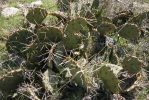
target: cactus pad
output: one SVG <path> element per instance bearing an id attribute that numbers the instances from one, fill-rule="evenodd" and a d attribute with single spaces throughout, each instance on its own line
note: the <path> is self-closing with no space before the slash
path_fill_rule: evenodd
<path id="1" fill-rule="evenodd" d="M 88 87 L 86 85 L 87 83 L 85 79 L 85 75 L 81 67 L 77 65 L 77 61 L 76 63 L 72 58 L 69 59 L 72 59 L 68 62 L 66 66 L 70 69 L 70 72 L 72 76 L 73 83 L 75 83 L 79 86 L 84 87 Z"/>
<path id="2" fill-rule="evenodd" d="M 31 9 L 29 10 L 27 16 L 26 14 L 26 18 L 30 23 L 37 24 L 41 24 L 42 22 L 46 17 L 48 13 L 47 12 L 45 9 L 37 8 L 33 8 L 35 9 Z"/>
<path id="3" fill-rule="evenodd" d="M 88 30 L 89 32 L 88 23 L 84 18 L 77 18 L 75 19 L 74 19 L 69 22 L 68 23 L 65 28 L 65 34 L 72 34 L 77 33 L 81 33 L 86 36 L 88 36 Z"/>
<path id="4" fill-rule="evenodd" d="M 122 26 L 118 32 L 119 35 L 124 38 L 128 40 L 137 40 L 139 36 L 140 32 L 139 34 L 139 30 L 138 27 L 134 24 L 124 24 L 126 25 Z"/>
<path id="5" fill-rule="evenodd" d="M 98 27 L 97 29 L 99 33 L 100 32 L 101 35 L 105 35 L 111 32 L 115 32 L 114 31 L 116 28 L 114 24 L 105 22 L 106 23 L 101 23 Z"/>
<path id="6" fill-rule="evenodd" d="M 0 90 L 5 91 L 3 92 L 8 92 L 15 91 L 20 83 L 23 82 L 23 78 L 22 69 L 15 69 L 17 70 L 12 70 L 5 74 L 1 75 L 0 76 Z"/>
<path id="7" fill-rule="evenodd" d="M 66 48 L 66 49 L 70 50 L 74 49 L 79 48 L 80 45 L 81 47 L 81 43 L 84 42 L 84 45 L 87 43 L 86 40 L 88 36 L 89 29 L 88 25 L 90 24 L 83 18 L 77 18 L 75 19 L 74 19 L 68 22 L 68 24 L 66 25 L 64 33 L 66 34 L 66 37 L 64 39 L 64 44 Z"/>
<path id="8" fill-rule="evenodd" d="M 27 30 L 23 29 L 24 30 L 21 30 L 14 32 L 11 36 L 10 35 L 6 44 L 7 49 L 9 53 L 15 53 L 19 55 L 19 56 L 23 54 L 23 52 L 27 50 L 28 49 L 28 45 L 29 47 L 31 43 L 32 45 L 34 38 L 35 40 L 35 35 L 31 32 Z"/>
<path id="9" fill-rule="evenodd" d="M 27 56 L 26 60 L 31 62 L 34 63 L 41 63 L 41 61 L 45 59 L 48 55 L 50 53 L 48 53 L 51 48 L 50 44 L 48 45 L 43 44 L 45 43 L 36 43 L 31 46 L 30 47 L 26 52 L 26 56 Z"/>
<path id="10" fill-rule="evenodd" d="M 110 90 L 109 91 L 113 92 L 114 93 L 118 93 L 120 90 L 119 85 L 119 81 L 117 77 L 116 77 L 114 73 L 109 66 L 103 65 L 101 68 L 97 69 L 95 69 L 94 75 L 96 78 L 100 78 L 103 82 L 106 88 Z"/>
<path id="11" fill-rule="evenodd" d="M 134 56 L 126 56 L 123 61 L 122 63 L 122 67 L 130 73 L 135 74 L 141 71 L 141 66 L 142 62 L 136 57 Z"/>
<path id="12" fill-rule="evenodd" d="M 149 16 L 149 12 L 144 12 L 140 14 L 136 16 L 135 16 L 131 19 L 128 21 L 136 24 L 138 24 L 140 25 L 141 24 L 143 20 L 147 18 L 148 20 Z"/>
<path id="13" fill-rule="evenodd" d="M 57 28 L 53 27 L 43 27 L 37 30 L 37 34 L 39 42 L 55 42 L 56 43 L 61 41 L 63 37 L 63 35 L 61 31 Z"/>
<path id="14" fill-rule="evenodd" d="M 63 43 L 64 43 L 64 45 L 67 50 L 72 50 L 73 49 L 79 48 L 80 45 L 81 45 L 82 42 L 82 37 L 81 36 L 79 36 L 80 35 L 79 33 L 78 34 L 70 34 L 66 36 L 66 37 L 64 38 Z M 79 34 L 79 35 L 78 34 Z"/>

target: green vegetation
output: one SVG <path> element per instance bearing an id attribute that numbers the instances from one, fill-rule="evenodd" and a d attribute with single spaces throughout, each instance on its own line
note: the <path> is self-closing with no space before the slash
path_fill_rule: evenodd
<path id="1" fill-rule="evenodd" d="M 8 57 L 0 55 L 4 61 L 2 64 L 2 69 L 0 72 L 0 90 L 4 95 L 3 99 L 8 99 L 8 98 L 25 100 L 29 99 L 38 100 L 46 99 L 47 100 L 81 100 L 87 97 L 96 100 L 113 100 L 115 94 L 117 95 L 116 99 L 119 99 L 118 95 L 124 98 L 135 99 L 146 99 L 146 97 L 143 93 L 148 94 L 148 89 L 142 87 L 149 77 L 147 72 L 149 63 L 147 59 L 149 59 L 149 51 L 145 49 L 139 49 L 140 44 L 145 37 L 149 37 L 146 29 L 142 34 L 143 29 L 141 25 L 148 16 L 138 17 L 134 16 L 133 12 L 126 11 L 116 14 L 114 18 L 110 18 L 103 16 L 105 8 L 101 8 L 99 4 L 95 4 L 96 0 L 90 3 L 91 6 L 87 10 L 82 8 L 80 12 L 76 6 L 81 2 L 73 1 L 67 2 L 63 0 L 66 4 L 58 1 L 59 8 L 52 4 L 50 6 L 46 5 L 50 1 L 45 1 L 43 6 L 47 7 L 37 7 L 30 9 L 25 17 L 18 15 L 8 18 L 10 25 L 7 23 L 2 25 L 2 29 L 6 30 L 10 28 L 8 36 L 4 31 L 2 35 L 7 38 L 0 40 L 4 42 L 0 46 L 2 52 L 8 52 L 8 54 L 13 54 L 13 57 L 9 57 L 8 60 L 4 60 Z M 59 9 L 64 13 L 58 13 L 52 12 Z M 62 5 L 68 6 L 68 9 L 64 9 Z M 144 12 L 143 15 L 148 15 L 149 12 Z M 21 19 L 19 21 L 15 20 L 15 18 Z M 84 4 L 84 6 L 88 6 L 88 4 Z M 81 12 L 89 12 L 83 14 Z M 2 23 L 5 23 L 4 18 Z M 141 91 L 139 94 L 137 90 Z M 52 10 L 51 7 L 55 7 Z M 6 42 L 6 48 L 4 45 Z M 131 94 L 129 95 L 125 95 L 123 94 Z M 142 14 L 137 15 L 142 16 Z"/>

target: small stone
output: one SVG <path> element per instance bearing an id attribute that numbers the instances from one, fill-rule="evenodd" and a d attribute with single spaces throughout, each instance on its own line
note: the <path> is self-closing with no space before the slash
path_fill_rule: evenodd
<path id="1" fill-rule="evenodd" d="M 7 18 L 8 17 L 16 15 L 20 10 L 18 8 L 12 7 L 7 7 L 3 9 L 2 8 L 1 15 Z"/>
<path id="2" fill-rule="evenodd" d="M 37 0 L 37 1 L 31 3 L 30 6 L 33 7 L 39 7 L 43 4 L 41 0 Z"/>

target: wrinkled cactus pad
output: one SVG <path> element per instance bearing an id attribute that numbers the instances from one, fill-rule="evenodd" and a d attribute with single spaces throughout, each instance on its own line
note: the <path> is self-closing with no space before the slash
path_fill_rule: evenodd
<path id="1" fill-rule="evenodd" d="M 138 28 L 137 25 L 133 24 L 126 24 L 122 26 L 118 32 L 119 35 L 124 38 L 128 40 L 137 40 L 139 36 L 140 33 Z"/>
<path id="2" fill-rule="evenodd" d="M 42 27 L 37 30 L 37 35 L 39 42 L 52 42 L 56 43 L 61 41 L 63 37 L 63 33 L 61 32 L 62 31 L 57 28 L 53 27 Z"/>
<path id="3" fill-rule="evenodd" d="M 6 44 L 7 49 L 9 53 L 15 53 L 19 55 L 19 56 L 23 54 L 23 52 L 27 50 L 28 48 L 33 42 L 36 37 L 35 37 L 34 33 L 31 32 L 25 29 L 23 29 L 15 32 L 11 35 L 10 35 Z"/>
<path id="4" fill-rule="evenodd" d="M 122 67 L 130 73 L 135 74 L 141 71 L 141 66 L 142 62 L 136 57 L 134 56 L 126 56 L 123 61 L 122 63 Z"/>
<path id="5" fill-rule="evenodd" d="M 41 8 L 34 8 L 29 10 L 27 16 L 26 14 L 26 18 L 30 23 L 37 24 L 37 25 L 42 23 L 42 22 L 46 17 L 48 14 L 46 10 Z"/>

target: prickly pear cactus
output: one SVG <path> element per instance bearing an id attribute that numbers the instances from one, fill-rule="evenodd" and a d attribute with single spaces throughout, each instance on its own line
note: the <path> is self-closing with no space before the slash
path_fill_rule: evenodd
<path id="1" fill-rule="evenodd" d="M 20 56 L 24 56 L 25 54 L 24 53 L 28 48 L 34 41 L 36 37 L 37 36 L 33 35 L 35 34 L 25 29 L 23 29 L 15 32 L 11 35 L 9 37 L 6 44 L 7 50 L 9 53 L 14 53 L 19 55 Z"/>
<path id="2" fill-rule="evenodd" d="M 52 42 L 56 43 L 61 41 L 63 37 L 63 35 L 61 31 L 62 30 L 57 29 L 59 28 L 51 27 L 42 27 L 38 29 L 36 35 L 37 33 L 37 38 L 39 42 L 50 42 L 48 43 Z"/>
<path id="3" fill-rule="evenodd" d="M 126 56 L 123 61 L 122 63 L 122 67 L 130 73 L 135 74 L 136 74 L 141 71 L 141 67 L 142 63 L 137 57 L 133 56 Z"/>
<path id="4" fill-rule="evenodd" d="M 48 13 L 45 9 L 39 8 L 34 8 L 29 10 L 27 16 L 26 14 L 26 19 L 31 23 L 35 24 L 39 25 L 37 24 L 41 24 L 48 14 Z"/>
<path id="5" fill-rule="evenodd" d="M 115 74 L 114 73 L 109 66 L 103 65 L 100 67 L 95 69 L 94 76 L 94 77 L 99 78 L 102 80 L 106 88 L 110 90 L 109 91 L 113 92 L 114 93 L 119 93 L 120 89 L 119 85 L 119 81 Z"/>
<path id="6" fill-rule="evenodd" d="M 105 35 L 111 32 L 115 32 L 113 31 L 117 28 L 116 27 L 114 24 L 105 22 L 103 23 L 101 23 L 98 27 L 97 29 L 98 31 L 101 35 Z"/>
<path id="7" fill-rule="evenodd" d="M 119 35 L 124 38 L 131 41 L 138 40 L 139 35 L 140 33 L 138 28 L 137 25 L 133 24 L 130 24 L 128 23 L 122 26 L 121 27 L 119 31 L 118 32 Z"/>

